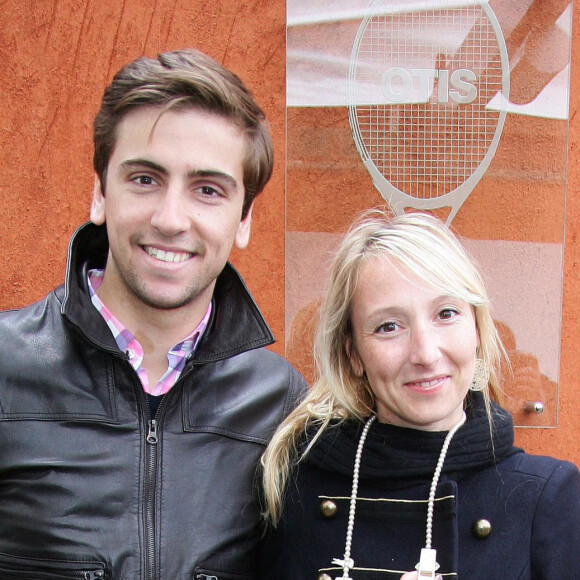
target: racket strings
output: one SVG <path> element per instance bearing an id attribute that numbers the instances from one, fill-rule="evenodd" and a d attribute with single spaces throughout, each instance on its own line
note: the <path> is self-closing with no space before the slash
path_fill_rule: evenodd
<path id="1" fill-rule="evenodd" d="M 469 178 L 481 163 L 488 150 L 498 124 L 499 112 L 488 107 L 489 103 L 502 88 L 502 69 L 497 39 L 493 28 L 478 6 L 445 10 L 426 10 L 405 14 L 372 16 L 360 43 L 355 80 L 356 115 L 361 138 L 369 157 L 384 177 L 395 187 L 407 195 L 417 198 L 432 198 L 444 195 L 457 188 Z M 413 79 L 412 93 L 403 103 L 389 102 L 385 97 L 383 73 L 394 67 L 414 71 L 434 68 L 445 71 L 447 83 L 454 72 L 466 69 L 475 75 L 476 94 L 471 103 L 456 103 L 448 94 L 455 89 L 448 84 L 447 91 L 439 91 L 440 78 Z M 440 102 L 440 95 L 447 96 L 446 102 Z M 393 91 L 402 90 L 395 84 Z"/>

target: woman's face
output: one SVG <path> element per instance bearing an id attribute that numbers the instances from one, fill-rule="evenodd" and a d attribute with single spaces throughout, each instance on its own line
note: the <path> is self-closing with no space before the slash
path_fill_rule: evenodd
<path id="1" fill-rule="evenodd" d="M 474 374 L 478 335 L 472 306 L 460 299 L 447 295 L 428 285 L 407 269 L 386 258 L 370 258 L 362 264 L 352 303 L 351 320 L 353 331 L 350 359 L 354 371 L 359 377 L 365 373 L 376 400 L 378 418 L 382 422 L 429 431 L 447 431 L 460 419 L 465 398 Z"/>

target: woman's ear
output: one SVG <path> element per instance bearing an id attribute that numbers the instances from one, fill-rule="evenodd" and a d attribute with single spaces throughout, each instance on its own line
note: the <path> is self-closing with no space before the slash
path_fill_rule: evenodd
<path id="1" fill-rule="evenodd" d="M 364 376 L 364 367 L 359 355 L 354 344 L 353 338 L 349 335 L 346 339 L 345 346 L 346 351 L 350 364 L 355 376 L 360 377 Z"/>

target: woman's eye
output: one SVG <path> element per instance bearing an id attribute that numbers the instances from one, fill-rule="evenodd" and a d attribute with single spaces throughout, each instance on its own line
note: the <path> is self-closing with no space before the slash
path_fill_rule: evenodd
<path id="1" fill-rule="evenodd" d="M 447 309 L 443 309 L 439 314 L 439 318 L 443 319 L 444 320 L 449 320 L 455 317 L 458 313 L 457 309 L 448 308 Z"/>
<path id="2" fill-rule="evenodd" d="M 381 333 L 391 333 L 396 331 L 398 327 L 396 323 L 392 322 L 386 322 L 382 324 L 377 328 L 376 332 Z"/>

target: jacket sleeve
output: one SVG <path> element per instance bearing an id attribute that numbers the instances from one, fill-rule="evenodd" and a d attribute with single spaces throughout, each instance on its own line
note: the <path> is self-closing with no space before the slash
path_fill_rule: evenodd
<path id="1" fill-rule="evenodd" d="M 285 416 L 289 414 L 304 399 L 309 389 L 306 381 L 300 372 L 291 366 L 290 375 L 290 385 L 288 391 L 287 405 L 285 411 Z"/>
<path id="2" fill-rule="evenodd" d="M 580 473 L 577 467 L 569 462 L 558 461 L 547 479 L 538 501 L 532 528 L 531 557 L 533 580 L 550 580 L 570 578 L 577 578 L 580 571 Z"/>

